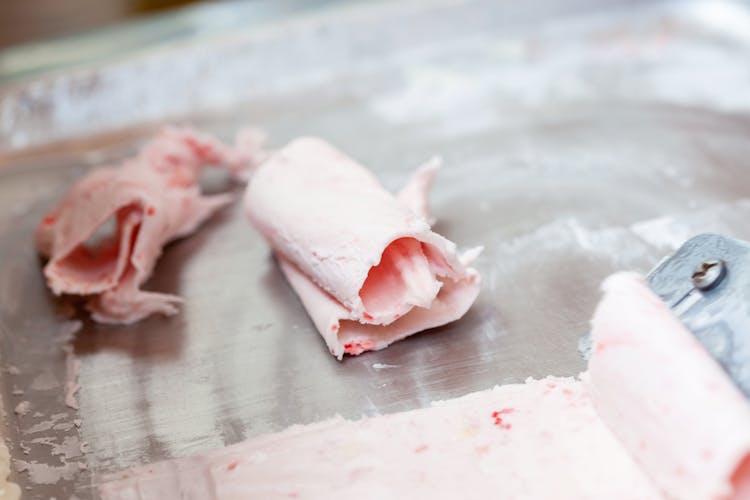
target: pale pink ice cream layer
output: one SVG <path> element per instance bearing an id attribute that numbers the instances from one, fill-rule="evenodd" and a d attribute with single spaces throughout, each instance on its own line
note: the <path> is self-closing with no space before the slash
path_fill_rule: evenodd
<path id="1" fill-rule="evenodd" d="M 180 460 L 159 463 L 108 476 L 100 491 L 104 499 L 161 500 L 168 498 L 212 500 L 268 499 L 413 499 L 590 498 L 660 498 L 656 489 L 596 414 L 586 386 L 575 378 L 552 378 L 503 386 L 415 411 L 353 421 L 336 418 L 312 425 L 292 427 L 280 433 L 263 436 L 220 450 Z"/>
<path id="2" fill-rule="evenodd" d="M 734 493 L 737 498 L 750 498 L 750 403 L 722 369 L 664 303 L 635 275 L 622 273 L 610 277 L 604 284 L 605 295 L 592 319 L 593 353 L 589 366 L 593 400 L 599 414 L 628 451 L 664 493 L 673 498 L 696 499 L 728 498 Z"/>
<path id="3" fill-rule="evenodd" d="M 578 379 L 551 377 L 498 387 L 415 411 L 351 421 L 337 417 L 314 425 L 294 426 L 279 433 L 257 437 L 223 449 L 110 474 L 97 480 L 103 499 L 133 500 L 194 499 L 437 499 L 546 499 L 550 498 L 603 499 L 747 499 L 750 449 L 750 406 L 718 366 L 637 275 L 619 273 L 604 283 L 605 295 L 593 319 L 594 351 L 589 370 Z"/>
<path id="4" fill-rule="evenodd" d="M 457 320 L 465 314 L 479 293 L 480 277 L 469 265 L 481 249 L 472 249 L 459 256 L 455 244 L 430 229 L 427 196 L 438 162 L 433 161 L 420 168 L 397 197 L 387 191 L 368 170 L 320 139 L 299 138 L 280 150 L 257 170 L 247 188 L 244 205 L 249 218 L 275 249 L 282 270 L 302 302 L 332 354 L 340 359 L 346 353 L 355 355 L 370 350 L 377 350 L 412 334 Z"/>
<path id="5" fill-rule="evenodd" d="M 88 296 L 87 307 L 96 321 L 111 323 L 132 323 L 155 313 L 174 314 L 181 299 L 174 295 L 144 291 L 139 289 L 151 274 L 164 245 L 170 241 L 190 234 L 215 211 L 231 202 L 232 196 L 228 194 L 205 196 L 200 193 L 199 174 L 205 166 L 216 166 L 226 169 L 238 179 L 246 179 L 249 167 L 263 159 L 260 134 L 249 129 L 240 133 L 236 148 L 230 148 L 210 137 L 188 129 L 167 128 L 135 156 L 119 166 L 96 169 L 79 180 L 56 206 L 45 215 L 37 230 L 37 246 L 41 254 L 49 258 L 44 270 L 48 285 L 56 295 L 67 294 Z M 93 247 L 86 243 L 114 217 L 114 233 Z"/>

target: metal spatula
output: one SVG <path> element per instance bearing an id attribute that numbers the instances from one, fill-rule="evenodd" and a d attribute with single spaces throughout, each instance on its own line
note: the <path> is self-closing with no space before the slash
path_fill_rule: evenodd
<path id="1" fill-rule="evenodd" d="M 671 256 L 666 258 L 648 274 L 647 281 L 654 292 L 667 304 L 707 350 L 721 365 L 742 391 L 750 399 L 750 243 L 715 234 L 702 234 L 689 239 Z"/>

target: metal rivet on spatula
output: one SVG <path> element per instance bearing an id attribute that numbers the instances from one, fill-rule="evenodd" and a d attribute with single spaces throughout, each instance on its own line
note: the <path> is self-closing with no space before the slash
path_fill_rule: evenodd
<path id="1" fill-rule="evenodd" d="M 723 260 L 715 259 L 707 259 L 697 266 L 692 275 L 692 281 L 696 288 L 703 291 L 707 291 L 717 286 L 723 279 L 726 275 L 726 265 Z"/>

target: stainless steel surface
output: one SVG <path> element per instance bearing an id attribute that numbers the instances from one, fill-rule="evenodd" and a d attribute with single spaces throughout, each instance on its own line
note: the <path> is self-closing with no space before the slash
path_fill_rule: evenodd
<path id="1" fill-rule="evenodd" d="M 750 243 L 715 234 L 701 234 L 690 239 L 648 275 L 648 283 L 654 291 L 673 311 L 725 370 L 741 391 L 750 399 L 750 267 Z M 696 280 L 696 274 L 702 278 Z"/>
<path id="2" fill-rule="evenodd" d="M 60 464 L 52 445 L 69 436 L 89 444 L 82 461 L 89 469 L 48 487 L 24 473 L 15 477 L 40 497 L 92 496 L 91 474 L 232 443 L 254 435 L 339 414 L 348 417 L 398 411 L 532 376 L 576 374 L 585 367 L 575 348 L 599 297 L 598 283 L 613 270 L 631 269 L 643 272 L 693 234 L 707 230 L 750 239 L 749 98 L 750 68 L 747 9 L 731 3 L 634 4 L 586 14 L 589 4 L 455 2 L 386 2 L 340 9 L 304 22 L 274 25 L 260 32 L 206 46 L 77 73 L 9 91 L 0 97 L 6 158 L 0 161 L 0 353 L 3 366 L 18 368 L 2 375 L 3 395 L 14 458 Z M 264 241 L 248 226 L 237 204 L 213 218 L 196 235 L 168 246 L 148 287 L 185 297 L 181 313 L 171 319 L 154 318 L 130 327 L 97 326 L 86 320 L 73 345 L 81 362 L 80 413 L 63 407 L 61 387 L 31 389 L 41 371 L 64 379 L 65 363 L 58 339 L 66 307 L 47 292 L 32 244 L 33 227 L 43 212 L 86 168 L 130 153 L 158 121 L 198 111 L 189 120 L 224 137 L 247 122 L 263 126 L 278 146 L 303 133 L 323 136 L 373 169 L 389 189 L 399 188 L 416 164 L 438 152 L 446 159 L 432 197 L 438 232 L 464 245 L 486 245 L 477 265 L 485 280 L 476 306 L 459 322 L 340 363 L 333 359 L 275 264 Z M 19 418 L 11 410 L 24 397 L 33 407 Z M 55 415 L 61 428 L 38 429 Z M 33 155 L 17 148 L 40 147 Z M 27 458 L 20 446 L 32 447 Z"/>

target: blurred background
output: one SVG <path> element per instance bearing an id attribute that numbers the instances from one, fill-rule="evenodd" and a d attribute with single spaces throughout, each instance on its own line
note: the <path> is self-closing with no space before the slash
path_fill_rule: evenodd
<path id="1" fill-rule="evenodd" d="M 84 30 L 110 25 L 119 21 L 136 18 L 150 13 L 161 12 L 180 6 L 195 2 L 195 0 L 25 0 L 5 0 L 0 3 L 0 48 L 57 36 L 69 35 Z"/>
<path id="2" fill-rule="evenodd" d="M 305 95 L 317 102 L 326 94 L 364 99 L 370 112 L 401 122 L 422 122 L 467 130 L 480 129 L 511 117 L 526 119 L 531 111 L 579 101 L 655 103 L 733 111 L 750 108 L 747 86 L 750 75 L 750 11 L 746 2 L 726 0 L 526 0 L 213 0 L 0 0 L 0 151 L 21 150 L 45 144 L 211 113 L 237 119 L 237 105 L 248 105 L 253 118 L 275 98 L 284 102 L 275 108 L 296 113 L 300 105 L 288 106 L 293 96 Z"/>
<path id="3" fill-rule="evenodd" d="M 178 44 L 214 38 L 231 33 L 244 32 L 273 20 L 293 17 L 336 4 L 358 4 L 364 0 L 218 0 L 210 1 L 186 0 L 0 0 L 0 91 L 9 84 L 28 80 L 56 70 L 68 70 L 83 64 L 103 63 Z"/>

